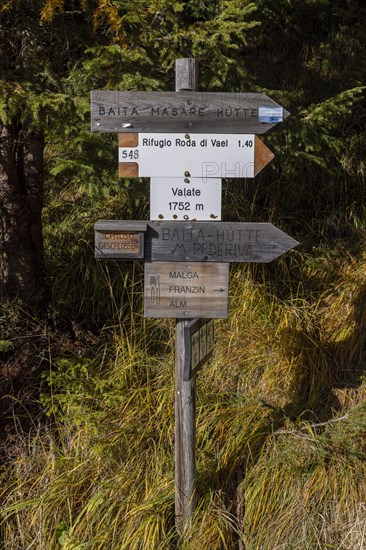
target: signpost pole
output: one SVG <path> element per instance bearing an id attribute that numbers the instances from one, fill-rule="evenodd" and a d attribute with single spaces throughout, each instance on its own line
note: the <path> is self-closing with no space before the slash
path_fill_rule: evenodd
<path id="1" fill-rule="evenodd" d="M 176 59 L 175 92 L 151 92 L 95 90 L 91 92 L 91 131 L 119 133 L 119 177 L 152 177 L 154 204 L 150 211 L 151 221 L 100 220 L 95 226 L 95 256 L 99 259 L 145 259 L 144 317 L 176 318 L 175 389 L 175 522 L 178 534 L 188 530 L 195 510 L 196 499 L 196 372 L 211 355 L 213 343 L 213 318 L 227 318 L 229 262 L 269 262 L 299 243 L 271 224 L 244 222 L 230 223 L 212 220 L 221 219 L 221 177 L 253 178 L 273 159 L 273 154 L 258 137 L 288 116 L 288 112 L 265 94 L 197 92 L 198 64 L 195 58 Z"/>
<path id="2" fill-rule="evenodd" d="M 190 320 L 176 319 L 175 384 L 175 514 L 177 530 L 181 533 L 189 523 L 195 509 L 195 484 L 196 462 L 195 458 L 196 436 L 196 375 L 194 374 L 187 380 L 185 374 L 188 361 L 190 364 L 190 342 L 186 342 L 188 332 L 184 330 Z M 188 58 L 176 59 L 176 91 L 185 90 L 197 90 L 198 63 L 196 59 Z"/>

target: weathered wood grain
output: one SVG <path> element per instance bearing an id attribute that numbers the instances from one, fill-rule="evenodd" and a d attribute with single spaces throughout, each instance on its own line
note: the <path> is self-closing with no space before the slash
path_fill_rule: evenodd
<path id="1" fill-rule="evenodd" d="M 176 346 L 175 369 L 175 515 L 177 531 L 182 534 L 189 524 L 194 513 L 196 504 L 196 493 L 195 489 L 196 481 L 196 376 L 194 375 L 186 379 L 187 365 L 190 361 L 190 351 L 185 329 L 188 320 L 176 318 Z M 188 65 L 184 59 L 176 59 L 176 92 L 183 84 L 196 91 L 198 85 L 198 69 L 197 60 L 193 59 Z M 183 80 L 190 80 L 184 84 Z"/>
<path id="2" fill-rule="evenodd" d="M 119 163 L 118 168 L 118 173 L 119 177 L 124 178 L 135 178 L 139 177 L 139 164 L 135 162 L 122 162 L 124 163 Z"/>
<path id="3" fill-rule="evenodd" d="M 194 513 L 196 498 L 195 489 L 196 467 L 196 375 L 190 376 L 187 381 L 183 374 L 189 369 L 190 359 L 190 347 L 186 335 L 185 329 L 189 321 L 179 319 L 176 323 L 175 368 L 175 519 L 178 532 L 182 533 L 189 523 Z"/>
<path id="4" fill-rule="evenodd" d="M 133 232 L 131 231 L 143 232 L 147 231 L 148 225 L 149 222 L 145 221 L 135 220 L 100 220 L 94 224 L 94 230 L 102 232 L 120 231 Z"/>
<path id="5" fill-rule="evenodd" d="M 255 138 L 255 143 L 254 166 L 254 177 L 274 158 L 274 155 L 257 135 Z"/>
<path id="6" fill-rule="evenodd" d="M 145 257 L 155 261 L 241 262 L 258 263 L 268 263 L 298 244 L 298 242 L 270 223 L 250 222 L 205 222 L 149 222 L 145 245 Z"/>
<path id="7" fill-rule="evenodd" d="M 131 232 L 133 227 L 138 227 L 137 231 L 144 231 L 145 236 L 144 257 L 146 261 L 173 262 L 191 262 L 224 263 L 230 262 L 268 263 L 297 245 L 297 241 L 270 223 L 262 222 L 246 222 L 164 221 L 156 221 L 144 222 L 147 229 L 140 229 L 140 221 L 132 221 L 105 220 L 98 222 L 95 226 L 95 231 L 111 231 L 126 230 L 126 222 Z M 113 258 L 118 260 L 118 250 Z"/>
<path id="8" fill-rule="evenodd" d="M 121 147 L 137 147 L 139 144 L 139 134 L 137 133 L 120 133 L 122 134 L 118 134 L 118 146 Z"/>
<path id="9" fill-rule="evenodd" d="M 145 282 L 144 301 L 145 307 L 144 316 L 156 318 L 226 318 L 228 310 L 228 288 L 229 266 L 223 263 L 181 262 L 145 262 Z"/>
<path id="10" fill-rule="evenodd" d="M 185 326 L 185 340 L 187 344 L 190 361 L 186 361 L 186 366 L 183 379 L 188 381 L 205 363 L 207 363 L 212 356 L 213 352 L 214 336 L 214 319 L 194 319 Z"/>
<path id="11" fill-rule="evenodd" d="M 144 233 L 147 228 L 147 224 L 143 222 L 131 223 L 127 222 L 124 224 L 120 222 L 116 224 L 112 222 L 108 223 L 102 221 L 95 224 L 95 258 L 102 260 L 112 260 L 117 259 L 121 260 L 144 259 Z"/>
<path id="12" fill-rule="evenodd" d="M 263 134 L 278 123 L 259 122 L 258 108 L 263 106 L 280 108 L 281 106 L 265 94 L 261 93 L 195 92 L 191 91 L 171 92 L 118 91 L 94 90 L 91 94 L 91 131 L 108 132 L 143 132 L 150 133 L 154 132 L 227 133 L 246 133 Z M 283 120 L 290 114 L 283 108 Z"/>
<path id="13" fill-rule="evenodd" d="M 176 71 L 175 73 L 176 81 L 176 85 L 175 87 L 176 91 L 191 90 L 196 90 L 198 86 L 198 63 L 197 59 L 193 58 L 180 58 L 176 59 L 175 66 Z"/>

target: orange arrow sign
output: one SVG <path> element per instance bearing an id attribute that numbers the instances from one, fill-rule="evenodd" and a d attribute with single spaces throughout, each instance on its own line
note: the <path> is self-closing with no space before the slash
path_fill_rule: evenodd
<path id="1" fill-rule="evenodd" d="M 274 159 L 274 155 L 258 136 L 256 136 L 255 139 L 254 163 L 254 177 L 268 164 Z"/>

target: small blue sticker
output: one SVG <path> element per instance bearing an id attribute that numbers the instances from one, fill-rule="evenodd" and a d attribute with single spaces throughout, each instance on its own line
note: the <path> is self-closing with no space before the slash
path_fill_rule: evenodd
<path id="1" fill-rule="evenodd" d="M 262 106 L 258 108 L 258 118 L 259 122 L 266 123 L 273 123 L 282 122 L 283 120 L 283 107 L 270 107 Z"/>

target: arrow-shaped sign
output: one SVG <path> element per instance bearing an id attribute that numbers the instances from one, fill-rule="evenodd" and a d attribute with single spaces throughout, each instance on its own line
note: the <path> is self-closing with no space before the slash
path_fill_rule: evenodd
<path id="1" fill-rule="evenodd" d="M 223 133 L 247 133 L 262 134 L 266 132 L 276 124 L 283 121 L 289 114 L 285 109 L 265 94 L 261 93 L 192 92 L 171 92 L 117 91 L 95 90 L 91 92 L 91 131 L 108 132 L 139 132 L 152 133 L 156 132 Z"/>
<path id="2" fill-rule="evenodd" d="M 270 223 L 244 222 L 233 223 L 227 222 L 150 222 L 147 226 L 155 231 L 154 235 L 148 230 L 145 243 L 147 257 L 154 261 L 181 261 L 236 262 L 268 263 L 298 244 L 298 242 Z"/>
<path id="3" fill-rule="evenodd" d="M 236 262 L 267 263 L 296 246 L 298 242 L 270 223 L 246 222 L 198 222 L 169 221 L 165 222 L 146 222 L 144 258 L 148 261 L 193 262 Z M 133 226 L 140 227 L 142 222 L 135 221 L 101 220 L 95 226 L 95 242 L 96 258 L 101 259 L 127 259 L 131 257 L 130 251 L 120 247 L 119 242 L 125 243 L 124 233 L 134 233 Z"/>
<path id="4" fill-rule="evenodd" d="M 205 180 L 211 178 L 251 178 L 257 175 L 272 159 L 274 155 L 259 138 L 253 134 L 188 134 L 148 134 L 119 134 L 119 176 L 124 177 L 185 177 L 189 184 L 189 178 L 201 178 Z"/>

